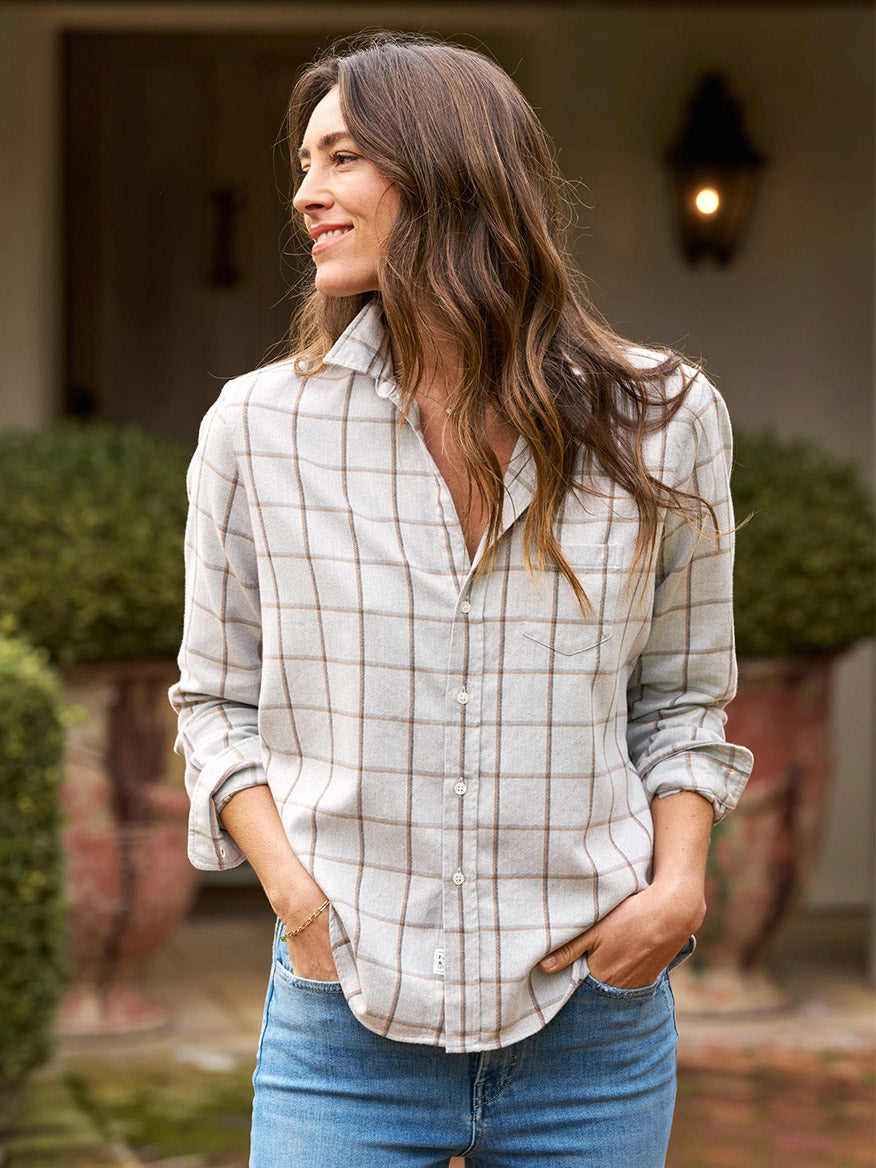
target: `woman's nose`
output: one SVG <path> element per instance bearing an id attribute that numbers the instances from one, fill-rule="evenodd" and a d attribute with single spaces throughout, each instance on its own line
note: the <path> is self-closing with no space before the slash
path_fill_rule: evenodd
<path id="1" fill-rule="evenodd" d="M 323 208 L 330 205 L 332 201 L 329 193 L 319 181 L 314 169 L 310 168 L 305 174 L 297 189 L 292 201 L 293 207 L 301 213 L 305 213 L 310 209 Z"/>

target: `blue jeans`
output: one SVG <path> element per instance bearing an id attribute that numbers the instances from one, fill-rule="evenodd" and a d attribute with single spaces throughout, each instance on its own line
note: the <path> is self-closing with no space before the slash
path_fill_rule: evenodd
<path id="1" fill-rule="evenodd" d="M 651 986 L 627 991 L 607 986 L 588 976 L 556 1016 L 541 1031 L 505 1048 L 473 1054 L 448 1054 L 441 1048 L 393 1041 L 367 1030 L 350 1012 L 339 983 L 310 981 L 295 976 L 277 930 L 256 1069 L 250 1168 L 446 1168 L 451 1155 L 463 1156 L 473 1168 L 663 1168 L 674 1106 L 676 1037 L 673 1000 L 666 971 Z"/>

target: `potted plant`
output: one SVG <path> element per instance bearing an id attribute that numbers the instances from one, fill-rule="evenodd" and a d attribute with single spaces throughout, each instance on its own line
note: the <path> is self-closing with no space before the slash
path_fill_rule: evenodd
<path id="1" fill-rule="evenodd" d="M 185 479 L 188 452 L 170 441 L 103 425 L 63 423 L 40 432 L 0 433 L 0 494 L 8 501 L 0 532 L 0 605 L 28 640 L 44 649 L 61 670 L 66 701 L 82 713 L 67 730 L 62 793 L 73 983 L 62 1005 L 59 1025 L 63 1032 L 109 1032 L 154 1027 L 167 1019 L 165 1010 L 143 998 L 138 979 L 146 955 L 159 944 L 189 904 L 195 876 L 186 859 L 186 799 L 179 762 L 173 754 L 174 720 L 165 693 L 176 675 L 173 662 L 180 640 L 183 604 L 183 546 L 186 508 Z"/>
<path id="2" fill-rule="evenodd" d="M 58 790 L 63 739 L 60 684 L 42 655 L 19 639 L 0 634 L 0 1129 L 6 1128 L 28 1074 L 47 1059 L 51 1051 L 53 1018 L 65 984 L 64 911 Z"/>
<path id="3" fill-rule="evenodd" d="M 752 748 L 756 765 L 738 810 L 715 828 L 710 855 L 707 894 L 709 909 L 695 957 L 679 970 L 673 981 L 683 1009 L 716 1012 L 768 1009 L 785 1004 L 781 994 L 760 967 L 762 956 L 777 928 L 798 901 L 817 854 L 830 782 L 829 701 L 832 665 L 840 652 L 874 632 L 874 580 L 876 527 L 871 496 L 854 466 L 801 439 L 783 440 L 770 433 L 750 434 L 738 433 L 732 487 L 737 523 L 735 599 L 740 691 L 728 711 L 727 738 Z"/>

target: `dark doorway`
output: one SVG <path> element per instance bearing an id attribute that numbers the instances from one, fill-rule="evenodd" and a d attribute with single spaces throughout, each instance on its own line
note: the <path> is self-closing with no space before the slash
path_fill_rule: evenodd
<path id="1" fill-rule="evenodd" d="M 281 139 L 285 103 L 299 65 L 311 57 L 325 37 L 203 34 L 198 35 L 87 33 L 65 37 L 67 334 L 66 413 L 136 425 L 194 442 L 200 418 L 228 378 L 252 368 L 280 350 L 293 306 L 289 290 L 301 263 L 310 263 L 304 246 L 288 227 L 288 169 Z"/>

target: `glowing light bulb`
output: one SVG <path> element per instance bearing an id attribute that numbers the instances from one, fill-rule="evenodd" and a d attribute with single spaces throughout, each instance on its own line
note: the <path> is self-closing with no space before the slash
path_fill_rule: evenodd
<path id="1" fill-rule="evenodd" d="M 720 204 L 720 197 L 718 193 L 714 188 L 707 187 L 698 191 L 695 200 L 696 207 L 700 214 L 704 216 L 712 216 L 717 211 Z"/>

